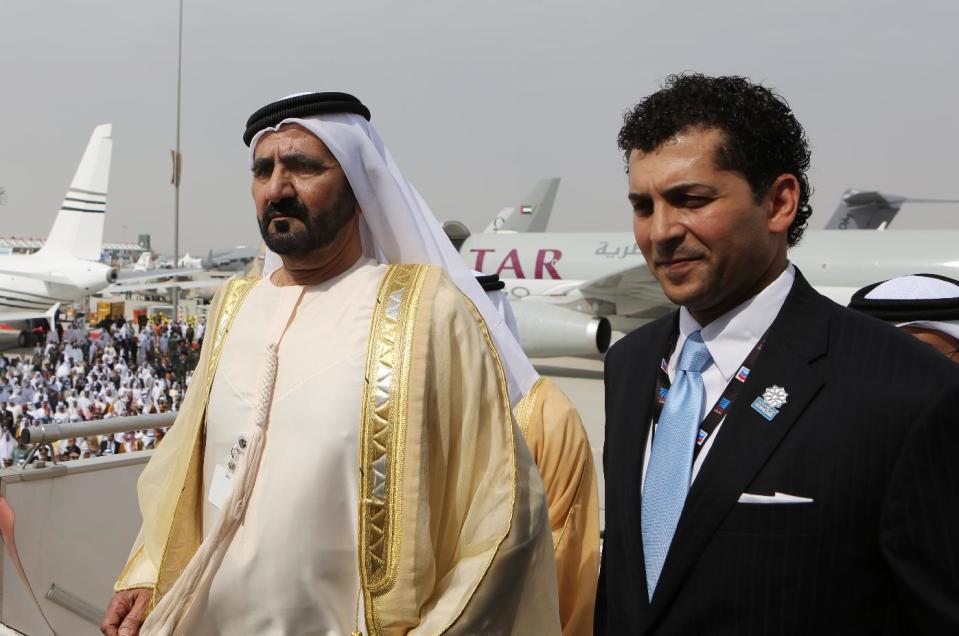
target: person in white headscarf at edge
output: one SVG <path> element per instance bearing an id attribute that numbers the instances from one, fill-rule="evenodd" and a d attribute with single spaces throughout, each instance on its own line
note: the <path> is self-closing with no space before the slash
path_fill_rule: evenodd
<path id="1" fill-rule="evenodd" d="M 959 364 L 959 280 L 939 275 L 924 273 L 902 276 L 867 286 L 857 291 L 852 297 L 849 307 L 895 325 Z"/>
<path id="2" fill-rule="evenodd" d="M 0 434 L 0 469 L 5 466 L 4 462 L 9 461 L 12 463 L 14 449 L 18 446 L 18 443 L 9 430 L 3 428 Z"/>
<path id="3" fill-rule="evenodd" d="M 257 219 L 269 251 L 263 277 L 232 280 L 214 300 L 198 367 L 176 421 L 138 480 L 138 492 L 144 521 L 101 628 L 106 634 L 205 634 L 209 633 L 320 634 L 560 633 L 555 564 L 542 482 L 511 415 L 511 397 L 529 393 L 537 381 L 535 372 L 411 184 L 402 176 L 358 100 L 340 92 L 289 96 L 254 113 L 243 136 L 250 149 Z"/>

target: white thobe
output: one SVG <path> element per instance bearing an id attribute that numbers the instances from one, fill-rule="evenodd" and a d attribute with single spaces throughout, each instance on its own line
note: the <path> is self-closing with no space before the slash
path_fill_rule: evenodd
<path id="1" fill-rule="evenodd" d="M 265 277 L 249 292 L 226 340 L 209 399 L 204 456 L 204 532 L 208 532 L 221 512 L 208 499 L 217 464 L 226 468 L 239 435 L 251 432 L 264 375 L 268 344 L 280 342 L 278 369 L 261 464 L 246 514 L 208 588 L 200 591 L 181 623 L 185 634 L 348 634 L 353 629 L 359 589 L 357 541 L 358 537 L 359 426 L 369 334 L 377 290 L 387 267 L 364 258 L 347 272 L 320 285 L 277 287 Z"/>

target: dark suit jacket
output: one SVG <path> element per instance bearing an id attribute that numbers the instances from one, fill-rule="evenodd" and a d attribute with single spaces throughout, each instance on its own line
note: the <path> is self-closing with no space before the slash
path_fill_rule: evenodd
<path id="1" fill-rule="evenodd" d="M 817 293 L 797 271 L 796 281 L 770 331 L 765 347 L 722 426 L 688 495 L 651 605 L 647 599 L 641 531 L 641 473 L 656 375 L 667 339 L 678 326 L 675 312 L 628 335 L 611 349 L 606 360 L 606 434 L 605 443 L 606 529 L 596 613 L 597 634 L 959 634 L 959 366 L 893 327 L 841 307 Z M 785 388 L 789 399 L 771 422 L 750 407 L 753 400 L 774 384 Z M 807 504 L 743 504 L 736 502 L 742 492 L 772 495 L 776 491 L 815 499 Z"/>

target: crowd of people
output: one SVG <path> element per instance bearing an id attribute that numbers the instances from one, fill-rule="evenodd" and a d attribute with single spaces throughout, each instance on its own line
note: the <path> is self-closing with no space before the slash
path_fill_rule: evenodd
<path id="1" fill-rule="evenodd" d="M 20 441 L 20 433 L 28 426 L 47 423 L 67 423 L 116 417 L 163 413 L 178 410 L 198 359 L 206 322 L 202 318 L 197 321 L 106 321 L 91 331 L 80 318 L 45 335 L 30 354 L 0 354 L 0 462 L 3 466 L 20 465 L 28 460 L 30 446 Z M 120 434 L 72 438 L 39 448 L 28 461 L 63 461 L 154 448 L 163 437 L 164 429 L 146 429 Z"/>

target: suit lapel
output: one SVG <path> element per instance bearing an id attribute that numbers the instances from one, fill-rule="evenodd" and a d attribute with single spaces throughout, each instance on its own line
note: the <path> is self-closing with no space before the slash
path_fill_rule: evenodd
<path id="1" fill-rule="evenodd" d="M 617 392 L 619 401 L 618 413 L 629 414 L 623 421 L 629 421 L 630 432 L 621 436 L 622 444 L 617 448 L 606 448 L 607 452 L 621 454 L 621 459 L 614 464 L 624 467 L 621 508 L 625 513 L 624 528 L 641 528 L 642 469 L 652 416 L 652 409 L 657 376 L 665 348 L 670 338 L 678 327 L 678 312 L 674 312 L 653 327 L 656 331 L 650 337 L 648 346 L 629 362 L 630 371 L 626 385 Z M 626 552 L 626 563 L 645 564 L 641 535 L 623 538 L 623 547 Z M 644 572 L 641 567 L 637 575 L 641 583 L 642 600 L 636 600 L 646 605 L 648 596 Z M 637 410 L 636 404 L 645 404 L 645 409 Z"/>
<path id="2" fill-rule="evenodd" d="M 820 389 L 824 382 L 810 365 L 811 361 L 825 353 L 828 333 L 828 313 L 824 311 L 821 303 L 826 302 L 808 284 L 797 270 L 795 283 L 783 307 L 773 324 L 763 350 L 746 383 L 724 421 L 687 497 L 647 618 L 646 627 L 652 627 L 670 603 L 705 546 L 721 522 Z M 752 407 L 753 401 L 774 385 L 784 388 L 788 395 L 786 402 L 771 421 Z"/>

